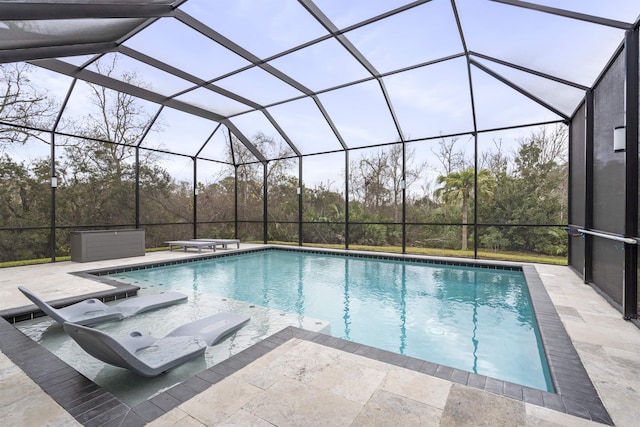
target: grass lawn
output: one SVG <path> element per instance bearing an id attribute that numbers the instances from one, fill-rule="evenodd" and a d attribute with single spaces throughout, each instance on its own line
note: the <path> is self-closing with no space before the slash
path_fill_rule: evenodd
<path id="1" fill-rule="evenodd" d="M 478 259 L 510 261 L 537 263 L 560 265 L 568 265 L 568 261 L 566 256 L 553 256 L 514 252 L 497 252 L 482 250 L 478 250 Z M 450 249 L 428 248 L 406 247 L 406 253 L 420 255 L 446 257 L 469 258 L 473 258 L 474 254 L 472 250 L 463 251 Z M 378 246 L 356 245 L 349 245 L 349 249 L 366 251 L 379 252 L 402 253 L 402 247 L 398 246 Z M 309 247 L 319 247 L 337 249 L 344 249 L 344 246 L 339 244 L 316 244 L 306 243 L 302 246 Z M 297 246 L 297 243 L 289 242 L 272 241 L 271 244 L 280 244 Z"/>
<path id="2" fill-rule="evenodd" d="M 549 264 L 560 265 L 568 265 L 567 257 L 530 254 L 529 253 L 507 252 L 497 252 L 478 250 L 478 259 L 524 262 Z M 446 249 L 406 247 L 407 254 L 413 254 L 431 256 L 466 258 L 473 258 L 473 250 L 466 251 Z M 380 246 L 350 245 L 349 248 L 355 250 L 378 252 L 401 253 L 403 249 L 399 246 Z M 48 263 L 52 261 L 50 258 L 37 259 L 16 261 L 11 261 L 0 263 L 0 268 Z M 344 249 L 344 245 L 334 244 L 315 244 L 305 243 L 304 247 L 318 247 L 338 249 Z M 168 250 L 168 247 L 160 247 L 156 248 L 147 248 L 145 252 L 152 252 Z M 297 242 L 288 242 L 272 241 L 271 244 L 279 244 L 297 246 Z M 57 262 L 66 261 L 70 261 L 70 256 L 55 257 Z"/>

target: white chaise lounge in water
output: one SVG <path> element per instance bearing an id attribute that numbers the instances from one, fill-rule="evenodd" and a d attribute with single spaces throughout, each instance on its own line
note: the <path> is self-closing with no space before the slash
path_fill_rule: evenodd
<path id="1" fill-rule="evenodd" d="M 188 247 L 196 247 L 201 254 L 203 247 L 208 248 L 212 248 L 213 252 L 217 251 L 216 250 L 216 242 L 210 241 L 200 241 L 193 239 L 195 240 L 185 240 L 167 241 L 164 243 L 169 245 L 169 250 L 172 251 L 174 246 L 179 246 L 183 247 L 185 253 Z"/>
<path id="2" fill-rule="evenodd" d="M 84 325 L 89 325 L 123 319 L 144 312 L 186 301 L 187 295 L 177 292 L 169 292 L 128 298 L 117 304 L 109 306 L 97 299 L 92 298 L 58 309 L 54 308 L 25 287 L 19 285 L 18 289 L 46 314 L 60 324 L 68 322 Z"/>
<path id="3" fill-rule="evenodd" d="M 145 377 L 154 377 L 203 354 L 209 345 L 214 345 L 224 338 L 242 327 L 249 321 L 251 317 L 235 313 L 223 312 L 180 326 L 163 338 L 157 339 L 147 333 L 135 331 L 123 336 L 116 337 L 96 329 L 71 323 L 66 323 L 62 326 L 69 336 L 73 339 L 90 355 L 108 364 L 126 369 Z"/>
<path id="4" fill-rule="evenodd" d="M 209 242 L 221 245 L 223 249 L 227 249 L 228 244 L 236 244 L 238 249 L 240 244 L 240 240 L 238 239 L 207 239 L 201 238 L 203 239 L 193 239 L 193 241 L 202 242 Z"/>

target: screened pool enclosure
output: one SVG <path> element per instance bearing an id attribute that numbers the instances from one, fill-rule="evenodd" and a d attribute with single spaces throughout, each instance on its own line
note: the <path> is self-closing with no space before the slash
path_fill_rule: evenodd
<path id="1" fill-rule="evenodd" d="M 312 245 L 446 256 L 567 263 L 602 292 L 629 318 L 637 318 L 638 156 L 638 36 L 640 5 L 636 0 L 534 0 L 421 0 L 417 1 L 259 0 L 37 1 L 0 1 L 0 60 L 2 75 L 0 106 L 0 244 L 2 261 L 68 256 L 72 231 L 137 228 L 145 230 L 147 248 L 163 247 L 164 241 L 205 237 L 238 238 L 244 242 Z"/>

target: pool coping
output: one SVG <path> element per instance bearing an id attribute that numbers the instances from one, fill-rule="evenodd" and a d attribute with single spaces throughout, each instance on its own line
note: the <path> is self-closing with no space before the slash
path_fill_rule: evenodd
<path id="1" fill-rule="evenodd" d="M 104 302 L 114 301 L 136 296 L 140 288 L 134 285 L 124 284 L 118 282 L 102 279 L 101 282 L 114 286 L 114 289 L 90 293 L 80 296 L 75 296 L 49 301 L 48 304 L 55 308 L 62 308 L 90 298 L 94 298 Z M 33 319 L 47 315 L 34 304 L 30 305 L 24 306 L 4 310 L 0 310 L 0 316 L 10 323 L 14 323 Z"/>
<path id="2" fill-rule="evenodd" d="M 0 321 L 0 350 L 79 422 L 87 426 L 102 425 L 142 425 L 159 417 L 294 337 L 436 377 L 521 401 L 605 424 L 614 425 L 585 369 L 534 266 L 502 263 L 498 269 L 518 269 L 524 271 L 556 394 L 469 372 L 314 332 L 292 327 L 288 327 L 222 362 L 201 372 L 166 391 L 131 408 L 23 334 L 5 320 Z M 368 253 L 362 256 L 375 258 L 413 260 L 412 256 Z M 494 267 L 495 263 L 449 260 L 449 265 L 486 266 Z M 419 258 L 419 262 L 434 262 L 429 258 Z M 247 251 L 269 250 L 271 248 L 247 249 Z M 92 273 L 112 269 L 89 270 Z M 333 251 L 339 256 L 345 253 Z M 78 272 L 81 276 L 90 272 Z M 137 266 L 126 266 L 129 270 Z M 197 259 L 212 257 L 208 255 Z"/>

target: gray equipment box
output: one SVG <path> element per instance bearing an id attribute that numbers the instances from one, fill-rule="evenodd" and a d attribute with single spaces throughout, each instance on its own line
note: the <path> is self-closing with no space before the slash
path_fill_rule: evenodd
<path id="1" fill-rule="evenodd" d="M 71 260 L 75 262 L 86 262 L 146 255 L 145 254 L 145 234 L 144 230 L 132 229 L 126 230 L 80 231 L 71 233 Z"/>

